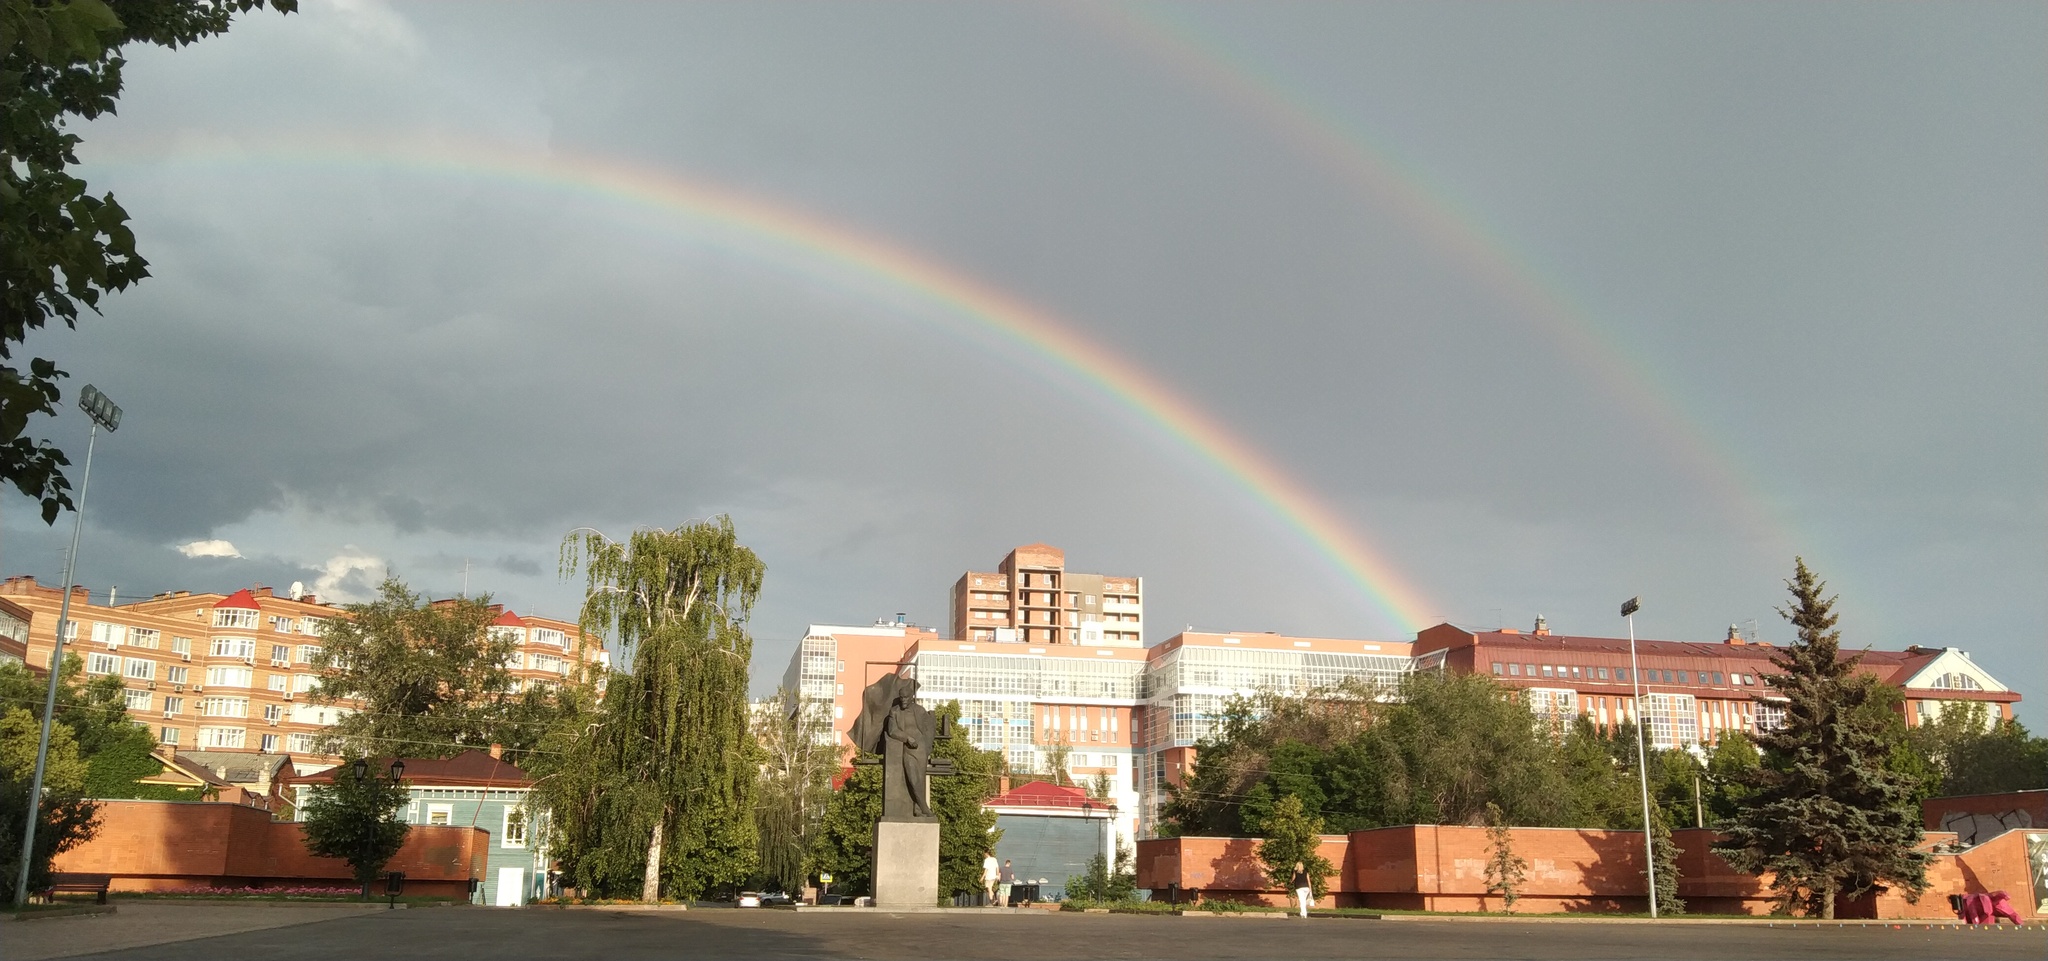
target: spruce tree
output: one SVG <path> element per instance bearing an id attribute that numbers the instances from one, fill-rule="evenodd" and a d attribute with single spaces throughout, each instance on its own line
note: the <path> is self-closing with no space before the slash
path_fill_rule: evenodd
<path id="1" fill-rule="evenodd" d="M 1911 778 L 1887 768 L 1890 750 L 1883 718 L 1861 708 L 1879 694 L 1876 679 L 1855 673 L 1860 656 L 1841 658 L 1833 597 L 1822 597 L 1825 586 L 1798 558 L 1794 578 L 1786 583 L 1794 602 L 1779 612 L 1797 629 L 1797 641 L 1772 656 L 1781 673 L 1766 676 L 1766 682 L 1783 699 L 1784 723 L 1780 728 L 1758 734 L 1764 762 L 1748 779 L 1753 792 L 1735 818 L 1718 825 L 1728 841 L 1714 850 L 1740 870 L 1773 873 L 1772 886 L 1783 908 L 1803 904 L 1808 912 L 1832 920 L 1838 899 L 1860 897 L 1881 885 L 1903 887 L 1914 900 L 1925 889 L 1927 856 L 1915 850 L 1921 835 L 1919 810 L 1910 802 L 1916 786 Z"/>

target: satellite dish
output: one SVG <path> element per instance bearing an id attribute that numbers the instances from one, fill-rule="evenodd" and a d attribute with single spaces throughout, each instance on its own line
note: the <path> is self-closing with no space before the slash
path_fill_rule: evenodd
<path id="1" fill-rule="evenodd" d="M 290 585 L 289 595 L 291 599 L 296 601 L 304 598 L 305 590 L 303 583 L 299 581 L 295 581 Z"/>

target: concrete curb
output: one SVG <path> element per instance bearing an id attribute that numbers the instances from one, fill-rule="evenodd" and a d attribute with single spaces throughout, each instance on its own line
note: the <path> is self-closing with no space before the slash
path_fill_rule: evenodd
<path id="1" fill-rule="evenodd" d="M 34 911 L 10 912 L 5 920 L 19 922 L 116 914 L 117 906 L 111 903 L 106 905 L 92 904 L 67 905 L 60 908 L 50 908 Z"/>
<path id="2" fill-rule="evenodd" d="M 374 908 L 382 910 L 391 908 L 385 901 L 298 901 L 275 899 L 195 898 L 136 899 L 133 903 L 159 905 L 203 907 L 234 906 L 240 907 L 352 909 L 366 910 Z M 427 907 L 431 905 L 411 905 L 400 903 L 395 906 L 397 910 L 405 910 L 411 907 Z"/>
<path id="3" fill-rule="evenodd" d="M 963 917 L 1030 914 L 1055 914 L 1060 912 L 1042 909 L 1001 907 L 863 907 L 836 905 L 795 905 L 794 910 L 800 913 L 842 913 L 872 915 L 918 914 L 949 914 Z"/>
<path id="4" fill-rule="evenodd" d="M 1689 918 L 1682 916 L 1656 919 L 1642 918 L 1475 916 L 1461 915 L 1387 914 L 1379 916 L 1380 920 L 1401 921 L 1489 923 L 1628 925 L 1718 925 L 1784 927 L 1939 929 L 1991 929 L 1991 925 L 1971 925 L 1960 922 L 1922 919 L 1873 920 L 1869 919 L 1826 920 L 1793 918 Z M 2021 926 L 1999 925 L 2008 930 L 2048 930 L 2048 923 L 2034 921 Z"/>
<path id="5" fill-rule="evenodd" d="M 522 906 L 531 909 L 542 909 L 602 911 L 614 911 L 646 913 L 684 912 L 691 909 L 689 905 L 677 904 L 639 904 L 633 903 L 611 904 L 552 904 L 536 903 Z"/>

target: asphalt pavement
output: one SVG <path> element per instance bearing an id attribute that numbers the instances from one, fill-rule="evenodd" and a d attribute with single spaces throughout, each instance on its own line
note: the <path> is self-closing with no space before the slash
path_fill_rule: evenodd
<path id="1" fill-rule="evenodd" d="M 1309 919 L 954 912 L 939 914 L 801 913 L 777 910 L 703 910 L 654 913 L 599 910 L 443 908 L 356 912 L 338 909 L 136 905 L 111 918 L 58 919 L 4 925 L 0 955 L 22 961 L 59 957 L 220 961 L 355 959 L 586 959 L 759 958 L 1004 959 L 1511 958 L 1593 961 L 1597 959 L 2030 959 L 2048 958 L 2048 930 L 1928 928 L 1924 926 L 1812 926 L 1686 923 L 1554 923 L 1505 921 Z M 151 925 L 162 937 L 145 945 L 132 940 Z"/>

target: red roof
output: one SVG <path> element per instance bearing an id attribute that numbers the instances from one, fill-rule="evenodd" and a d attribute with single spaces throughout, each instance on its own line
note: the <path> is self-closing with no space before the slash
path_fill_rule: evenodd
<path id="1" fill-rule="evenodd" d="M 242 589 L 228 596 L 215 604 L 214 608 L 259 609 L 256 597 L 250 590 Z"/>
<path id="2" fill-rule="evenodd" d="M 526 622 L 507 608 L 497 619 L 492 622 L 492 626 L 501 626 L 524 627 Z"/>
<path id="3" fill-rule="evenodd" d="M 1089 797 L 1086 791 L 1078 787 L 1056 785 L 1047 781 L 1028 781 L 984 803 L 987 807 L 1024 807 L 1076 809 L 1087 808 L 1111 809 L 1115 806 L 1113 802 Z"/>
<path id="4" fill-rule="evenodd" d="M 486 750 L 471 749 L 449 759 L 426 759 L 404 758 L 403 780 L 409 784 L 424 787 L 447 786 L 486 786 L 502 788 L 530 787 L 534 780 L 521 769 L 501 759 L 491 757 Z M 297 779 L 299 783 L 331 783 L 339 773 L 352 767 L 352 763 L 340 765 Z M 392 759 L 379 758 L 370 760 L 370 770 L 380 775 L 388 770 Z"/>

